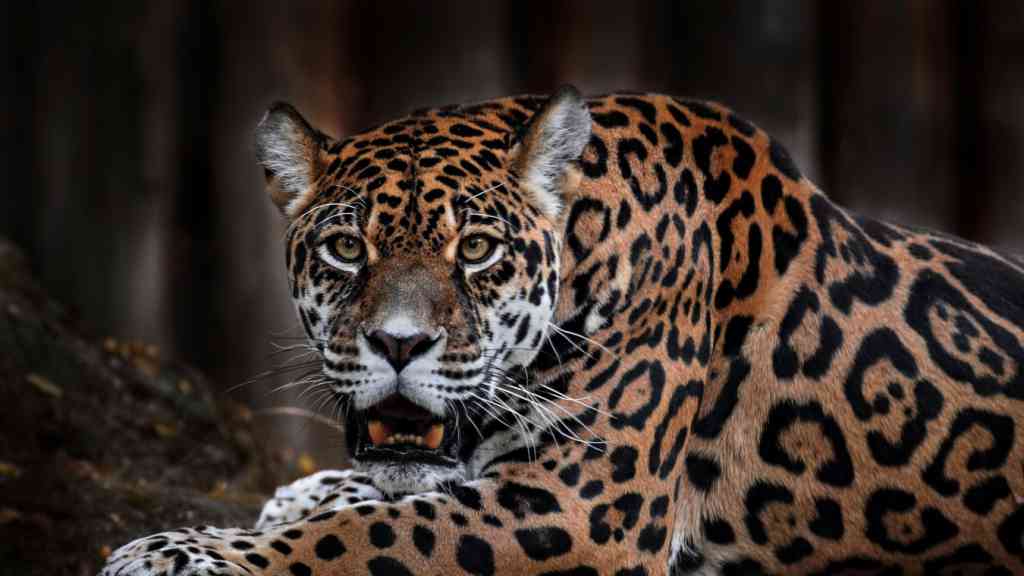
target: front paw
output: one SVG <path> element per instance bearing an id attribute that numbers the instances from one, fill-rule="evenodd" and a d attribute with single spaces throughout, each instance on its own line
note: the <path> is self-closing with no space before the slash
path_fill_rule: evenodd
<path id="1" fill-rule="evenodd" d="M 383 494 L 373 486 L 368 476 L 349 470 L 327 470 L 299 479 L 288 485 L 277 488 L 273 497 L 265 503 L 255 527 L 261 529 L 277 524 L 293 522 L 316 512 L 322 512 L 356 504 L 368 500 L 379 500 L 383 498 Z"/>
<path id="2" fill-rule="evenodd" d="M 226 559 L 209 543 L 202 543 L 209 535 L 204 533 L 199 529 L 184 529 L 157 534 L 131 542 L 114 551 L 99 576 L 162 576 L 172 574 L 176 576 L 251 576 L 253 571 Z"/>

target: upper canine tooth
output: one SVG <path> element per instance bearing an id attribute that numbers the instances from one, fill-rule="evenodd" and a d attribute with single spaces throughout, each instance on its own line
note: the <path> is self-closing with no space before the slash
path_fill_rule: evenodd
<path id="1" fill-rule="evenodd" d="M 378 445 L 386 442 L 389 435 L 387 428 L 380 420 L 371 420 L 368 424 L 368 430 L 371 442 L 376 445 Z"/>
<path id="2" fill-rule="evenodd" d="M 432 425 L 428 432 L 422 437 L 423 444 L 430 449 L 436 449 L 439 447 L 444 436 L 444 425 L 440 423 Z"/>

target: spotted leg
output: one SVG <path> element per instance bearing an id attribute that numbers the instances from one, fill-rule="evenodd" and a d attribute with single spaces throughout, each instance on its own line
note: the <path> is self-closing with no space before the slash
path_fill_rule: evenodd
<path id="1" fill-rule="evenodd" d="M 667 533 L 673 522 L 669 495 L 653 484 L 647 488 L 631 483 L 601 486 L 600 478 L 609 478 L 606 461 L 597 460 L 574 465 L 571 478 L 554 468 L 549 472 L 536 466 L 509 466 L 498 476 L 439 491 L 407 496 L 395 502 L 368 501 L 258 530 L 195 528 L 167 532 L 133 542 L 116 551 L 101 576 L 174 574 L 184 576 L 280 574 L 334 576 L 357 574 L 404 576 L 414 574 L 574 574 L 582 576 L 605 574 L 664 574 L 667 564 Z"/>

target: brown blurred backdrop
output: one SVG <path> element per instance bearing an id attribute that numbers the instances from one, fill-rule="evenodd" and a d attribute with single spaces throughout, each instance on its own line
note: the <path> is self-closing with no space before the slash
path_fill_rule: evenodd
<path id="1" fill-rule="evenodd" d="M 8 3 L 9 74 L 5 94 L 8 188 L 0 197 L 0 232 L 23 246 L 49 290 L 74 307 L 97 335 L 144 340 L 199 366 L 228 388 L 273 365 L 271 341 L 298 333 L 286 291 L 281 243 L 282 221 L 265 196 L 251 150 L 251 132 L 266 105 L 277 98 L 291 101 L 319 128 L 337 137 L 415 108 L 521 92 L 547 92 L 567 81 L 592 94 L 623 88 L 709 98 L 728 104 L 786 143 L 806 173 L 839 202 L 866 213 L 910 224 L 931 226 L 1017 251 L 1024 249 L 1024 3 L 1018 0 L 720 1 L 489 1 L 209 2 L 66 2 Z M 268 439 L 299 445 L 332 435 L 316 425 L 276 416 Z M 267 396 L 273 380 L 234 393 L 257 407 L 289 404 L 287 396 Z"/>

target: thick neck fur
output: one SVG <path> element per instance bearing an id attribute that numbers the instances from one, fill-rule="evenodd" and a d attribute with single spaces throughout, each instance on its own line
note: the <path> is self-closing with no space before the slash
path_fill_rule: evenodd
<path id="1" fill-rule="evenodd" d="M 570 180 L 563 219 L 562 282 L 555 322 L 578 337 L 554 336 L 556 346 L 564 350 L 562 368 L 588 363 L 589 355 L 605 353 L 634 356 L 665 346 L 680 365 L 703 374 L 706 407 L 718 396 L 716 382 L 728 368 L 715 365 L 717 358 L 732 356 L 760 315 L 774 308 L 768 300 L 786 295 L 786 273 L 809 267 L 809 255 L 800 253 L 807 241 L 811 196 L 820 195 L 809 181 L 800 177 L 785 151 L 762 132 L 735 118 L 725 109 L 694 105 L 703 115 L 692 115 L 689 127 L 675 122 L 682 144 L 678 165 L 671 167 L 671 151 L 594 127 L 600 146 L 592 143 L 583 157 L 584 176 L 577 183 Z M 669 117 L 678 103 L 670 98 L 655 100 L 657 115 Z M 587 178 L 588 167 L 601 161 L 603 176 Z M 639 157 L 660 153 L 666 156 L 665 162 L 640 162 Z M 656 209 L 646 210 L 644 201 L 659 199 Z M 594 149 L 604 148 L 607 158 L 599 158 Z M 599 118 L 602 108 L 596 105 L 591 112 Z"/>

